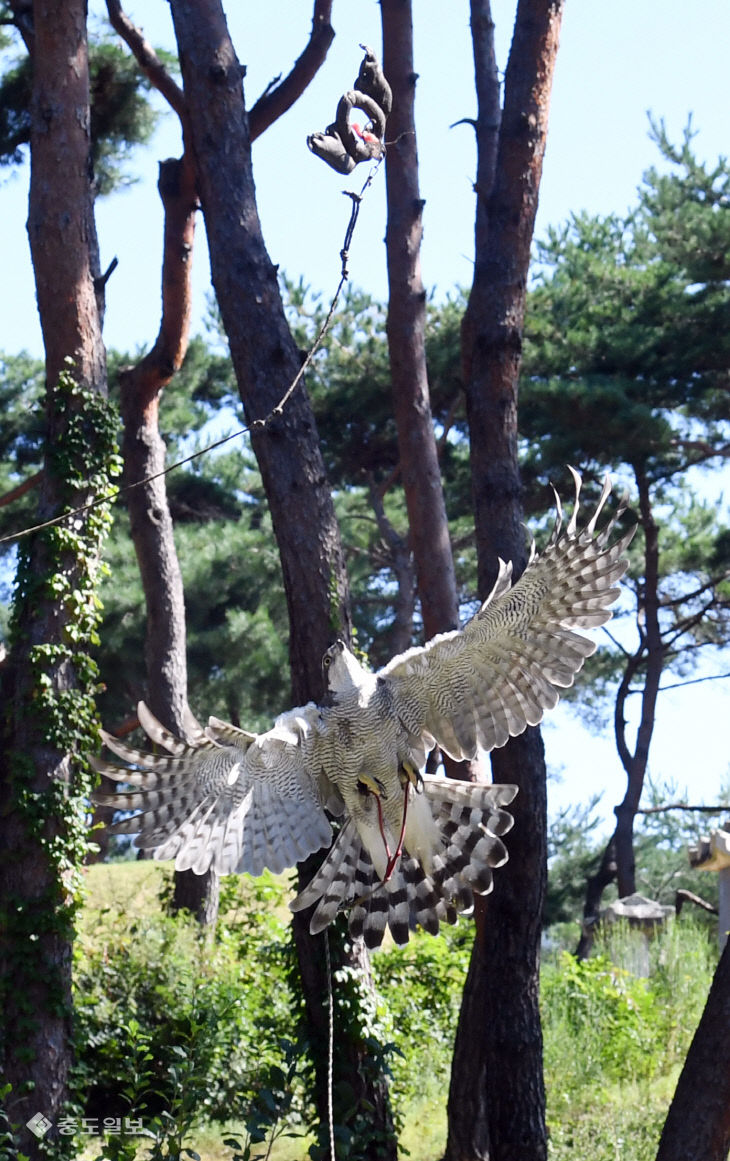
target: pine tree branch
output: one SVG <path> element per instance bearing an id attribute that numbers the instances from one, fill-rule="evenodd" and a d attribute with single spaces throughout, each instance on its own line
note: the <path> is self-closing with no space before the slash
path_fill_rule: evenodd
<path id="1" fill-rule="evenodd" d="M 666 652 L 672 649 L 677 641 L 683 636 L 702 623 L 708 613 L 712 608 L 716 601 L 712 600 L 705 603 L 700 610 L 693 614 L 677 621 L 670 631 L 664 637 L 664 647 Z"/>
<path id="2" fill-rule="evenodd" d="M 0 497 L 0 507 L 6 506 L 14 501 L 39 484 L 43 477 L 43 471 L 39 471 L 25 480 L 10 491 Z"/>
<path id="3" fill-rule="evenodd" d="M 689 902 L 713 914 L 718 914 L 718 908 L 694 893 L 686 889 L 678 889 L 675 894 L 675 910 L 676 916 L 680 915 L 684 903 Z"/>
<path id="4" fill-rule="evenodd" d="M 664 692 L 670 690 L 717 680 L 726 679 L 730 678 L 730 673 L 709 675 L 704 677 L 691 679 L 666 685 L 660 687 L 660 692 Z"/>
<path id="5" fill-rule="evenodd" d="M 682 594 L 674 598 L 663 599 L 661 603 L 662 609 L 668 609 L 675 608 L 687 602 L 697 599 L 707 592 L 715 588 L 715 586 L 721 583 L 729 578 L 730 574 L 727 570 L 719 574 L 711 577 L 703 584 L 693 591 L 688 593 Z"/>

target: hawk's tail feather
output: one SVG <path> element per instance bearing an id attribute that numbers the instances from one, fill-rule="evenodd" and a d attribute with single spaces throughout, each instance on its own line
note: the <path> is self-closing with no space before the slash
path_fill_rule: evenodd
<path id="1" fill-rule="evenodd" d="M 299 911 L 318 903 L 310 924 L 311 934 L 317 934 L 333 921 L 341 908 L 352 896 L 352 886 L 358 861 L 362 850 L 362 845 L 353 821 L 349 818 L 338 834 L 326 858 L 312 879 L 290 904 L 291 911 Z"/>
<path id="2" fill-rule="evenodd" d="M 360 893 L 355 899 L 349 913 L 349 930 L 353 937 L 362 936 L 367 947 L 373 949 L 381 945 L 387 924 L 395 944 L 404 946 L 409 940 L 410 932 L 420 927 L 430 934 L 438 934 L 441 922 L 455 924 L 459 912 L 467 909 L 457 906 L 453 900 L 442 894 L 432 877 L 426 874 L 419 861 L 404 852 L 391 879 L 386 883 L 380 883 L 367 853 L 362 847 L 358 863 L 355 884 Z"/>
<path id="3" fill-rule="evenodd" d="M 458 803 L 468 806 L 472 809 L 490 813 L 495 821 L 490 816 L 490 828 L 494 834 L 507 833 L 513 824 L 512 816 L 501 808 L 511 805 L 519 789 L 515 784 L 501 783 L 468 782 L 434 775 L 425 774 L 423 777 L 424 791 L 433 809 L 435 803 Z"/>
<path id="4" fill-rule="evenodd" d="M 455 923 L 459 915 L 472 911 L 475 893 L 486 894 L 492 889 L 492 870 L 505 862 L 508 856 L 501 838 L 514 823 L 506 808 L 515 796 L 517 787 L 505 784 L 474 784 L 428 776 L 424 777 L 424 790 L 443 846 L 432 854 L 429 867 L 404 849 L 389 881 L 381 882 L 351 818 L 342 828 L 332 849 L 315 876 L 290 905 L 295 912 L 316 904 L 309 928 L 314 935 L 324 929 L 342 909 L 349 909 L 349 928 L 353 937 L 362 937 L 369 949 L 381 945 L 387 926 L 396 944 L 407 944 L 410 932 L 420 927 L 432 934 L 438 934 L 440 922 Z"/>

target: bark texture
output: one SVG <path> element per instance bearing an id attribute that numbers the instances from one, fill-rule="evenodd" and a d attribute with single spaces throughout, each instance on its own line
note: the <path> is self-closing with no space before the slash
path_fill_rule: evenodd
<path id="1" fill-rule="evenodd" d="M 39 1143 L 24 1124 L 37 1111 L 54 1120 L 65 1098 L 70 1056 L 71 927 L 66 889 L 58 880 L 52 847 L 67 842 L 64 819 L 48 809 L 53 786 L 70 778 L 70 755 L 54 749 L 42 735 L 33 701 L 38 682 L 33 659 L 36 646 L 62 646 L 71 617 L 64 594 L 54 595 L 44 589 L 32 599 L 18 596 L 17 631 L 3 679 L 3 742 L 0 751 L 0 977 L 4 1028 L 0 1054 L 0 1075 L 13 1086 L 6 1103 L 11 1120 L 20 1124 L 18 1147 L 33 1160 L 39 1156 Z M 101 337 L 101 294 L 90 169 L 89 96 L 85 0 L 36 0 L 31 17 L 24 11 L 24 36 L 33 53 L 31 164 L 28 228 L 45 350 L 48 407 L 47 450 L 63 447 L 68 411 L 50 406 L 61 371 L 70 370 L 77 382 L 91 392 L 106 395 L 105 353 Z M 57 515 L 61 495 L 68 503 L 69 491 L 49 458 L 39 486 L 39 521 Z M 77 685 L 74 663 L 67 655 L 44 669 L 52 696 L 60 699 Z M 28 577 L 48 578 L 52 559 L 48 540 L 40 534 L 27 547 Z M 67 553 L 62 570 L 73 593 L 89 565 Z M 78 505 L 93 498 L 81 488 L 72 497 Z M 74 525 L 76 532 L 84 528 L 83 516 Z"/>
<path id="2" fill-rule="evenodd" d="M 121 409 L 124 425 L 122 446 L 126 485 L 139 484 L 127 493 L 130 528 L 141 576 L 146 606 L 145 656 L 147 679 L 146 701 L 155 716 L 179 736 L 184 736 L 187 705 L 186 625 L 183 583 L 176 550 L 165 477 L 165 446 L 158 427 L 160 393 L 182 365 L 188 345 L 192 305 L 191 278 L 197 199 L 194 170 L 187 154 L 180 159 L 168 159 L 160 164 L 158 188 L 164 209 L 164 239 L 162 269 L 162 318 L 157 340 L 141 362 L 121 372 Z M 218 876 L 212 870 L 201 876 L 189 870 L 175 873 L 172 908 L 190 910 L 203 925 L 216 922 L 219 891 Z"/>
<path id="3" fill-rule="evenodd" d="M 125 486 L 136 485 L 126 494 L 132 535 L 143 584 L 147 609 L 145 656 L 149 689 L 147 695 L 152 712 L 178 733 L 183 733 L 187 696 L 185 612 L 182 579 L 177 558 L 164 476 L 165 447 L 158 428 L 159 401 L 162 390 L 182 364 L 187 347 L 191 312 L 190 277 L 197 201 L 192 167 L 184 159 L 164 161 L 160 166 L 159 189 L 165 212 L 163 264 L 163 301 L 162 324 L 155 344 L 141 362 L 121 372 L 121 408 L 124 425 L 122 448 L 125 466 Z"/>
<path id="4" fill-rule="evenodd" d="M 727 1046 L 730 1035 L 730 941 L 727 941 L 715 974 L 706 1005 L 683 1067 L 661 1136 L 656 1161 L 726 1161 L 730 1148 L 730 1068 L 728 1062 Z"/>
<path id="5" fill-rule="evenodd" d="M 622 801 L 614 809 L 616 820 L 614 832 L 606 846 L 598 871 L 588 880 L 583 914 L 582 933 L 575 953 L 580 959 L 589 956 L 598 922 L 603 891 L 611 882 L 616 882 L 620 899 L 636 892 L 634 841 L 634 822 L 638 811 L 647 769 L 661 678 L 666 656 L 660 621 L 658 529 L 652 509 L 649 478 L 641 466 L 635 464 L 634 472 L 637 485 L 639 520 L 644 536 L 644 583 L 639 594 L 637 625 L 639 629 L 639 644 L 634 653 L 628 656 L 617 694 L 614 710 L 614 731 L 618 753 L 627 778 L 626 792 Z M 643 676 L 639 722 L 633 749 L 627 737 L 626 701 L 636 686 L 639 675 Z"/>
<path id="6" fill-rule="evenodd" d="M 243 72 L 233 49 L 219 0 L 171 1 L 186 97 L 199 194 L 205 219 L 214 285 L 248 422 L 253 423 L 252 440 L 267 496 L 280 555 L 289 615 L 293 701 L 298 704 L 323 696 L 321 657 L 336 636 L 351 636 L 348 590 L 341 543 L 313 415 L 304 386 L 300 383 L 283 408 L 270 419 L 300 367 L 300 355 L 286 322 L 275 269 L 266 252 L 256 206 L 251 161 L 250 134 L 241 85 Z M 318 1109 L 323 1125 L 327 1115 L 327 979 L 321 939 L 310 937 L 306 913 L 294 917 L 294 933 L 314 1059 L 318 1072 Z M 388 1112 L 387 1091 L 382 1072 L 374 1076 L 363 1039 L 350 1036 L 336 1060 L 335 1093 L 340 1083 L 358 1096 L 358 1107 L 349 1109 L 348 1122 L 354 1121 L 370 1105 L 369 1121 L 384 1141 L 382 1156 L 394 1156 L 395 1146 Z M 356 956 L 348 961 L 333 956 L 333 972 L 345 962 L 357 967 Z"/>
<path id="7" fill-rule="evenodd" d="M 243 71 L 235 55 L 219 0 L 199 0 L 194 4 L 171 3 L 189 113 L 198 190 L 205 218 L 213 280 L 248 422 L 266 419 L 281 400 L 300 365 L 300 355 L 287 326 L 277 282 L 277 271 L 266 253 L 255 201 L 248 122 L 244 107 L 241 80 Z M 280 551 L 291 624 L 290 648 L 295 702 L 322 695 L 321 657 L 341 625 L 349 633 L 347 592 L 341 546 L 312 412 L 304 386 L 298 387 L 283 410 L 265 428 L 253 429 L 252 441 L 260 467 Z"/>
<path id="8" fill-rule="evenodd" d="M 425 636 L 427 640 L 437 633 L 458 627 L 459 617 L 456 582 L 430 403 L 425 347 L 426 295 L 421 276 L 420 252 L 424 201 L 420 198 L 414 108 L 417 77 L 414 68 L 411 0 L 381 0 L 384 72 L 393 92 L 393 106 L 387 124 L 386 183 L 387 211 L 386 249 L 389 291 L 387 325 L 388 348 L 402 483 L 405 495 Z"/>
<path id="9" fill-rule="evenodd" d="M 528 267 L 546 137 L 549 100 L 562 11 L 562 0 L 523 0 L 519 2 L 506 75 L 501 124 L 496 117 L 493 49 L 490 44 L 491 14 L 487 0 L 473 0 L 471 18 L 479 108 L 476 128 L 479 151 L 474 279 L 462 328 L 462 353 L 470 432 L 473 497 L 477 537 L 480 597 L 485 598 L 495 581 L 497 557 L 513 561 L 518 576 L 527 559 L 517 452 L 517 400 Z M 478 919 L 478 934 L 458 1026 L 449 1098 L 447 1160 L 538 1161 L 547 1156 L 538 991 L 540 922 L 546 878 L 546 799 L 544 753 L 538 730 L 530 730 L 491 756 L 494 780 L 516 782 L 521 789 L 515 804 L 515 827 L 510 836 L 510 859 Z M 499 127 L 498 146 L 494 157 L 496 123 Z"/>
<path id="10" fill-rule="evenodd" d="M 499 871 L 493 894 L 478 901 L 477 932 L 465 986 L 456 1037 L 448 1104 L 447 1161 L 492 1161 L 497 1158 L 521 1161 L 546 1157 L 545 1098 L 542 1070 L 542 1039 L 539 1012 L 539 956 L 542 904 L 547 879 L 545 838 L 546 796 L 543 747 L 539 729 L 531 729 L 492 756 L 494 781 L 517 783 L 521 789 L 511 808 L 516 824 L 508 837 L 509 863 Z"/>
<path id="11" fill-rule="evenodd" d="M 420 198 L 415 112 L 416 74 L 414 66 L 412 0 L 381 0 L 384 72 L 393 92 L 393 106 L 387 122 L 386 183 L 387 218 L 386 247 L 389 294 L 386 328 L 401 477 L 408 515 L 409 543 L 413 558 L 425 640 L 459 626 L 458 593 L 430 401 L 425 341 L 427 310 L 420 261 L 424 201 Z M 478 777 L 479 762 L 456 762 L 444 754 L 442 760 L 449 776 L 470 780 Z M 408 586 L 409 578 L 394 555 L 393 566 L 400 585 Z M 395 614 L 402 613 L 412 589 L 405 588 Z"/>

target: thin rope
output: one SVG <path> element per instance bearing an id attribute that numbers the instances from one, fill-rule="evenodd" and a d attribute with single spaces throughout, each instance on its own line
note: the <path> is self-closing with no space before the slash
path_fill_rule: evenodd
<path id="1" fill-rule="evenodd" d="M 333 1057 L 334 1035 L 334 1007 L 329 938 L 329 931 L 326 927 L 324 932 L 325 942 L 325 951 L 328 997 L 328 1085 L 327 1089 L 328 1109 L 328 1121 L 330 1152 L 330 1161 L 336 1161 L 334 1129 L 333 1098 Z"/>
<path id="2" fill-rule="evenodd" d="M 352 200 L 351 213 L 340 254 L 341 264 L 340 279 L 325 319 L 301 366 L 279 401 L 264 419 L 258 419 L 188 455 L 158 472 L 118 488 L 109 496 L 100 497 L 43 522 L 25 528 L 18 532 L 0 537 L 0 545 L 14 541 L 83 514 L 103 504 L 116 502 L 122 496 L 136 488 L 144 486 L 168 474 L 232 440 L 250 432 L 259 432 L 264 430 L 277 418 L 281 416 L 285 407 L 320 347 L 329 329 L 344 286 L 349 278 L 349 250 L 363 197 L 371 184 L 382 162 L 382 156 L 371 168 L 359 194 L 348 191 L 342 192 Z"/>

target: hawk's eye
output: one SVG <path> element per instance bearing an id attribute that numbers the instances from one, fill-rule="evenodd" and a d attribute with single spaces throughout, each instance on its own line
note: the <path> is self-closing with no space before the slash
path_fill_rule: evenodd
<path id="1" fill-rule="evenodd" d="M 323 667 L 327 669 L 330 665 L 332 659 L 330 655 L 325 655 L 323 659 Z"/>

